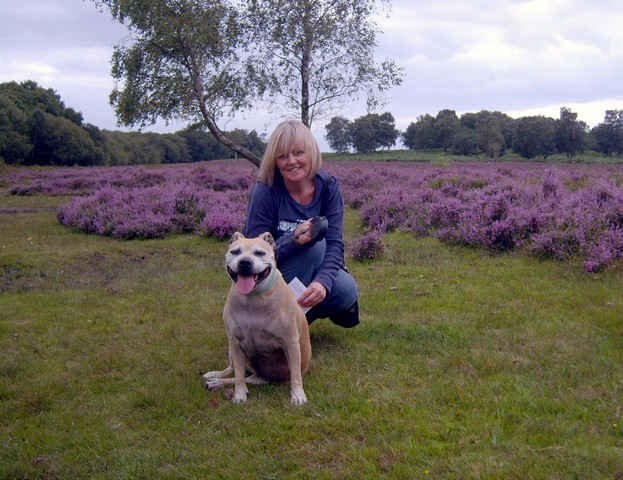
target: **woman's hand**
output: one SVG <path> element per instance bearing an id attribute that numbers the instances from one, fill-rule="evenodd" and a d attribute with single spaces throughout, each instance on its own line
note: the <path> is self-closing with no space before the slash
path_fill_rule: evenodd
<path id="1" fill-rule="evenodd" d="M 295 242 L 299 245 L 303 245 L 307 243 L 311 240 L 311 219 L 309 219 L 304 222 L 298 225 L 294 231 L 294 236 Z"/>
<path id="2" fill-rule="evenodd" d="M 293 233 L 295 242 L 300 246 L 310 242 L 315 242 L 325 238 L 325 235 L 328 228 L 328 221 L 326 217 L 322 216 L 314 216 L 298 225 Z"/>
<path id="3" fill-rule="evenodd" d="M 306 290 L 302 293 L 298 300 L 299 305 L 305 308 L 309 308 L 313 307 L 318 304 L 324 300 L 327 294 L 326 290 L 324 286 L 318 282 L 314 282 L 316 281 L 310 283 Z"/>

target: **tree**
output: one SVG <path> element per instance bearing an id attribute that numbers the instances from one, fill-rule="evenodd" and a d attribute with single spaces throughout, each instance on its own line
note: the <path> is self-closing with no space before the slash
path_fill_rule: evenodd
<path id="1" fill-rule="evenodd" d="M 623 153 L 623 110 L 607 110 L 605 114 L 604 122 L 593 128 L 591 132 L 595 142 L 597 151 L 609 155 L 616 153 L 620 154 Z"/>
<path id="2" fill-rule="evenodd" d="M 197 128 L 190 127 L 178 133 L 185 139 L 187 144 L 187 148 L 192 162 L 221 158 L 226 158 L 231 151 L 217 141 L 212 134 Z"/>
<path id="3" fill-rule="evenodd" d="M 31 137 L 31 126 L 34 113 L 49 115 L 51 119 L 60 118 L 73 122 L 76 126 L 81 127 L 82 115 L 71 108 L 66 108 L 59 96 L 54 90 L 42 88 L 32 81 L 26 81 L 19 84 L 15 82 L 0 83 L 0 156 L 8 163 L 19 164 L 36 162 L 38 157 L 33 157 L 33 150 L 34 146 Z M 75 133 L 68 136 L 69 141 L 82 135 L 64 123 L 55 121 L 51 122 L 57 127 Z M 41 159 L 46 163 L 53 161 L 50 156 L 45 156 Z"/>
<path id="4" fill-rule="evenodd" d="M 0 92 L 0 158 L 10 164 L 19 164 L 24 163 L 29 156 L 32 148 L 28 134 L 26 116 L 22 110 L 18 108 L 13 99 L 8 95 Z"/>
<path id="5" fill-rule="evenodd" d="M 476 113 L 466 113 L 461 116 L 460 120 L 461 126 L 476 131 L 479 138 L 480 148 L 483 152 L 487 150 L 495 156 L 502 154 L 507 150 L 512 148 L 515 135 L 515 120 L 509 116 L 499 111 L 492 111 L 482 110 Z M 497 150 L 497 153 L 491 151 L 492 149 Z"/>
<path id="6" fill-rule="evenodd" d="M 359 152 L 372 152 L 381 147 L 390 147 L 394 145 L 399 133 L 395 128 L 393 116 L 388 112 L 381 114 L 368 114 L 358 118 L 353 121 L 351 129 L 352 142 L 355 149 Z"/>
<path id="7" fill-rule="evenodd" d="M 556 121 L 552 118 L 541 116 L 529 116 L 520 118 L 516 122 L 515 138 L 513 144 L 513 150 L 520 155 L 526 158 L 532 158 L 541 155 L 545 158 L 556 152 L 556 144 L 555 140 L 556 134 Z"/>
<path id="8" fill-rule="evenodd" d="M 507 149 L 511 149 L 514 141 L 516 124 L 515 126 L 515 120 L 506 114 L 499 111 L 488 112 L 486 110 L 485 112 L 493 117 L 499 126 L 501 132 L 504 139 L 504 145 L 502 149 L 503 154 Z"/>
<path id="9" fill-rule="evenodd" d="M 442 148 L 446 151 L 449 149 L 452 144 L 453 138 L 460 128 L 460 122 L 454 110 L 446 109 L 439 111 L 435 119 L 434 125 L 437 133 L 436 146 Z"/>
<path id="10" fill-rule="evenodd" d="M 378 124 L 377 119 L 378 115 L 372 114 L 367 114 L 369 115 L 362 116 L 354 120 L 351 127 L 353 145 L 356 151 L 366 153 L 376 151 L 377 145 L 375 135 Z"/>
<path id="11" fill-rule="evenodd" d="M 107 8 L 115 20 L 127 25 L 133 35 L 133 43 L 128 46 L 115 46 L 112 60 L 112 75 L 119 86 L 112 91 L 110 98 L 120 122 L 126 125 L 152 125 L 158 117 L 167 120 L 184 117 L 194 123 L 199 121 L 222 143 L 257 165 L 261 162 L 257 155 L 228 138 L 216 123 L 223 115 L 236 112 L 246 107 L 263 92 L 263 82 L 245 55 L 251 37 L 233 4 L 224 0 L 203 1 L 197 0 L 93 0 L 97 6 Z"/>
<path id="12" fill-rule="evenodd" d="M 374 23 L 368 19 L 376 6 L 374 0 L 252 0 L 248 2 L 232 0 L 92 0 L 98 7 L 108 9 L 116 20 L 128 26 L 134 37 L 129 45 L 114 47 L 112 73 L 117 85 L 110 98 L 120 122 L 126 125 L 148 125 L 160 118 L 167 120 L 182 118 L 205 126 L 217 140 L 257 165 L 261 162 L 256 154 L 231 140 L 217 125 L 221 118 L 249 107 L 267 93 L 284 95 L 292 100 L 297 91 L 301 94 L 296 105 L 304 122 L 309 125 L 320 107 L 338 98 L 351 97 L 363 88 L 377 87 L 382 90 L 400 82 L 398 68 L 389 60 L 378 66 L 372 62 L 372 51 L 375 44 Z"/>
<path id="13" fill-rule="evenodd" d="M 504 151 L 506 143 L 501 124 L 498 116 L 491 112 L 485 111 L 481 111 L 476 122 L 476 132 L 478 141 L 479 149 L 491 158 L 495 158 L 501 155 Z"/>
<path id="14" fill-rule="evenodd" d="M 477 136 L 475 130 L 465 127 L 460 127 L 453 137 L 452 140 L 452 144 L 450 148 L 450 152 L 459 155 L 473 155 L 478 153 L 479 149 Z"/>
<path id="15" fill-rule="evenodd" d="M 395 120 L 392 114 L 388 112 L 386 112 L 378 116 L 378 125 L 375 136 L 378 147 L 384 148 L 388 149 L 395 145 L 397 139 L 400 133 L 395 127 Z"/>
<path id="16" fill-rule="evenodd" d="M 605 114 L 604 123 L 612 126 L 618 129 L 623 128 L 623 110 L 616 110 L 606 110 Z"/>
<path id="17" fill-rule="evenodd" d="M 362 90 L 368 92 L 370 103 L 375 104 L 378 99 L 373 94 L 401 84 L 401 70 L 392 60 L 385 60 L 378 65 L 374 59 L 374 50 L 378 29 L 371 16 L 378 11 L 377 0 L 251 0 L 250 5 L 251 16 L 255 24 L 256 39 L 262 47 L 260 59 L 264 74 L 271 79 L 270 86 L 271 92 L 284 98 L 288 106 L 298 112 L 303 123 L 311 127 L 314 119 L 320 116 L 337 103 L 357 96 Z"/>
<path id="18" fill-rule="evenodd" d="M 97 150 L 96 145 L 86 131 L 65 117 L 51 115 L 36 109 L 30 120 L 30 136 L 33 146 L 29 163 L 59 165 L 95 165 L 101 163 L 101 152 Z"/>
<path id="19" fill-rule="evenodd" d="M 330 122 L 324 126 L 326 131 L 325 137 L 332 149 L 339 153 L 343 153 L 348 152 L 352 143 L 351 132 L 351 122 L 347 119 L 341 116 L 337 116 L 332 118 Z"/>
<path id="20" fill-rule="evenodd" d="M 569 159 L 578 153 L 582 152 L 585 148 L 587 127 L 586 123 L 577 119 L 577 113 L 573 112 L 568 107 L 561 107 L 556 136 L 556 140 L 557 148 L 560 153 L 565 153 Z"/>
<path id="21" fill-rule="evenodd" d="M 480 113 L 467 112 L 461 115 L 460 120 L 461 126 L 468 129 L 475 130 L 479 117 Z"/>
<path id="22" fill-rule="evenodd" d="M 436 148 L 437 144 L 437 134 L 435 128 L 435 118 L 428 114 L 418 116 L 417 122 L 411 122 L 407 128 L 402 134 L 402 141 L 407 148 L 415 150 L 420 149 L 429 149 Z"/>
<path id="23" fill-rule="evenodd" d="M 265 149 L 265 143 L 259 136 L 255 130 L 249 132 L 244 129 L 235 129 L 235 130 L 228 132 L 228 136 L 251 151 L 258 155 L 262 155 Z M 230 151 L 221 158 L 234 158 L 235 156 L 234 152 Z"/>

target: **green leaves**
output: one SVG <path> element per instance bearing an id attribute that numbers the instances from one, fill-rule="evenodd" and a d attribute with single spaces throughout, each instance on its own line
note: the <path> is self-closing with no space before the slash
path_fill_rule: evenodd
<path id="1" fill-rule="evenodd" d="M 386 60 L 378 65 L 374 60 L 374 51 L 378 29 L 371 17 L 378 9 L 378 2 L 369 0 L 322 0 L 318 1 L 300 0 L 285 2 L 281 0 L 254 0 L 249 7 L 250 16 L 254 19 L 254 39 L 265 47 L 259 63 L 264 66 L 270 94 L 284 100 L 287 108 L 300 113 L 302 122 L 310 126 L 314 119 L 325 114 L 341 102 L 356 98 L 362 91 L 373 97 L 381 92 L 401 83 L 401 70 L 392 60 Z M 378 104 L 378 98 L 371 102 Z"/>
<path id="2" fill-rule="evenodd" d="M 378 29 L 371 17 L 378 9 L 375 0 L 295 0 L 253 0 L 249 2 L 230 0 L 203 1 L 197 0 L 93 0 L 97 6 L 109 10 L 114 19 L 127 25 L 133 35 L 130 44 L 116 46 L 112 61 L 112 75 L 118 84 L 109 97 L 122 124 L 143 126 L 161 119 L 183 118 L 193 122 L 201 121 L 223 143 L 258 164 L 257 157 L 223 135 L 216 123 L 220 118 L 247 108 L 266 95 L 284 100 L 286 108 L 296 110 L 307 125 L 340 102 L 353 98 L 363 91 L 373 95 L 400 83 L 400 68 L 391 59 L 377 65 L 373 55 Z"/>
<path id="3" fill-rule="evenodd" d="M 192 123 L 201 122 L 221 142 L 257 164 L 259 160 L 255 154 L 227 138 L 217 125 L 217 120 L 227 114 L 232 114 L 251 105 L 264 89 L 257 72 L 251 68 L 245 55 L 249 37 L 246 24 L 241 18 L 241 13 L 232 1 L 166 0 L 94 0 L 95 5 L 109 10 L 114 19 L 127 25 L 133 37 L 130 45 L 117 45 L 112 60 L 112 74 L 118 85 L 111 93 L 110 100 L 122 124 L 143 126 L 154 123 L 158 119 L 185 119 Z"/>

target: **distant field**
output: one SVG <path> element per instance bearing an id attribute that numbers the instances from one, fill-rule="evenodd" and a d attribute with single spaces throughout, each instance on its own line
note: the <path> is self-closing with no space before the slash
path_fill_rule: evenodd
<path id="1" fill-rule="evenodd" d="M 565 163 L 569 161 L 565 155 L 555 154 L 544 159 L 540 157 L 529 160 L 511 152 L 496 159 L 492 159 L 484 155 L 470 156 L 456 155 L 437 150 L 425 151 L 427 150 L 389 150 L 387 151 L 379 151 L 367 154 L 357 153 L 342 154 L 330 153 L 325 153 L 324 158 L 330 160 L 356 160 L 379 161 L 404 161 L 427 162 L 438 164 L 449 164 L 453 162 L 473 162 L 477 161 L 494 162 L 532 162 Z M 588 152 L 575 156 L 571 161 L 575 163 L 623 163 L 623 157 L 618 156 L 606 157 L 594 152 Z"/>
<path id="2" fill-rule="evenodd" d="M 117 478 L 366 479 L 622 479 L 623 469 L 623 267 L 617 261 L 598 273 L 585 272 L 576 256 L 561 262 L 529 256 L 521 249 L 502 252 L 447 243 L 401 230 L 384 233 L 385 255 L 371 262 L 347 261 L 360 286 L 362 325 L 347 331 L 320 319 L 311 328 L 314 358 L 305 382 L 309 405 L 291 407 L 287 385 L 252 386 L 247 404 L 232 405 L 227 392 L 205 392 L 199 373 L 223 367 L 226 361 L 226 340 L 221 314 L 229 282 L 222 265 L 226 243 L 204 235 L 170 233 L 159 239 L 125 240 L 79 232 L 58 224 L 55 210 L 75 197 L 65 190 L 52 194 L 8 195 L 16 178 L 0 173 L 0 478 Z M 482 179 L 471 171 L 430 178 L 435 193 L 467 184 L 477 189 Z M 593 177 L 590 169 L 562 177 L 560 185 L 580 193 Z M 359 210 L 347 208 L 346 243 L 365 232 Z M 55 184 L 41 184 L 40 188 L 87 188 L 84 183 L 64 182 L 61 174 Z M 143 182 L 156 181 L 162 171 L 135 174 Z M 202 168 L 203 177 L 223 189 L 223 182 Z M 618 170 L 607 170 L 613 190 L 617 188 Z M 387 170 L 396 185 L 402 171 Z"/>

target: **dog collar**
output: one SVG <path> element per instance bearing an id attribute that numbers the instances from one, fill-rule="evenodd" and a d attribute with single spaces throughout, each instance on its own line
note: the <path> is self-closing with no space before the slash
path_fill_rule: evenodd
<path id="1" fill-rule="evenodd" d="M 273 267 L 269 276 L 259 287 L 260 288 L 255 289 L 248 294 L 249 296 L 253 296 L 261 294 L 273 288 L 277 280 L 278 276 L 277 269 Z"/>

